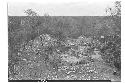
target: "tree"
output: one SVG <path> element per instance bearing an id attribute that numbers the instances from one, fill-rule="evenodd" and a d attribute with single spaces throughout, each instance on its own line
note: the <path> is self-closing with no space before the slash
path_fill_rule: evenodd
<path id="1" fill-rule="evenodd" d="M 120 34 L 121 28 L 121 1 L 115 1 L 114 3 L 114 7 L 110 8 L 107 8 L 106 11 L 107 14 L 112 17 L 113 22 L 114 21 L 116 28 L 117 33 Z"/>
<path id="2" fill-rule="evenodd" d="M 32 9 L 28 9 L 23 12 L 25 13 L 29 16 L 38 16 L 38 14 L 34 11 Z"/>
<path id="3" fill-rule="evenodd" d="M 110 8 L 108 8 L 107 7 L 106 12 L 111 18 L 108 18 L 112 20 L 115 26 L 112 28 L 115 29 L 115 34 L 111 36 L 107 36 L 104 38 L 105 44 L 101 50 L 101 51 L 104 55 L 102 56 L 106 58 L 104 60 L 110 64 L 112 65 L 113 64 L 120 72 L 121 68 L 121 33 L 120 35 L 121 31 L 121 1 L 118 1 L 114 2 L 114 7 Z"/>
<path id="4" fill-rule="evenodd" d="M 117 1 L 115 2 L 114 3 L 114 7 L 110 8 L 108 8 L 106 9 L 106 13 L 110 15 L 108 16 L 121 16 L 121 1 Z"/>

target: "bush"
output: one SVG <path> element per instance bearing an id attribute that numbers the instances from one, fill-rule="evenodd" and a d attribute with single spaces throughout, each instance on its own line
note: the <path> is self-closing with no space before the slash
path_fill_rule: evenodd
<path id="1" fill-rule="evenodd" d="M 121 66 L 121 39 L 120 35 L 116 34 L 109 34 L 110 31 L 106 25 L 106 23 L 102 22 L 100 24 L 102 23 L 98 30 L 93 27 L 91 27 L 91 29 L 84 31 L 83 32 L 83 27 L 79 24 L 71 17 L 54 17 L 48 16 L 40 17 L 29 16 L 25 17 L 21 17 L 21 18 L 23 21 L 23 23 L 21 24 L 17 22 L 16 23 L 14 18 L 14 23 L 10 24 L 9 25 L 9 54 L 9 59 L 13 61 L 10 67 L 12 70 L 14 67 L 13 63 L 18 63 L 21 56 L 21 59 L 25 59 L 28 61 L 38 62 L 41 61 L 45 62 L 45 65 L 50 64 L 48 65 L 50 69 L 53 68 L 58 69 L 58 66 L 62 66 L 66 63 L 64 63 L 58 58 L 61 54 L 69 53 L 72 56 L 82 55 L 88 57 L 92 55 L 94 48 L 99 49 L 99 50 L 104 61 L 114 67 L 114 66 L 120 70 Z M 37 46 L 37 42 L 34 40 L 37 40 L 37 38 L 41 38 L 40 43 L 41 44 Z M 69 39 L 70 43 L 76 43 L 73 45 L 67 45 L 69 44 L 65 41 L 68 41 Z M 78 63 L 77 64 L 77 65 L 86 63 L 83 59 L 83 63 L 82 61 Z M 50 36 L 50 40 L 45 40 L 46 37 Z M 18 57 L 18 55 L 20 52 L 20 57 Z M 111 28 L 112 29 L 113 29 L 112 26 L 113 27 L 111 23 Z M 86 60 L 89 60 L 91 63 L 90 58 Z M 101 38 L 101 36 L 104 36 L 104 38 Z M 13 21 L 12 18 L 11 21 Z M 77 53 L 74 52 L 78 51 L 77 52 Z M 44 44 L 47 43 L 46 45 Z M 16 28 L 15 26 L 16 24 Z M 93 36 L 94 34 L 94 38 Z"/>
<path id="2" fill-rule="evenodd" d="M 103 55 L 103 57 L 105 61 L 113 66 L 116 66 L 114 67 L 118 68 L 118 70 L 122 69 L 120 68 L 121 62 L 120 57 L 121 59 L 121 47 L 120 49 L 121 45 L 121 41 L 120 43 L 121 39 L 119 36 L 115 35 L 113 36 L 109 36 L 105 37 L 104 43 L 106 44 L 102 47 L 101 52 Z"/>

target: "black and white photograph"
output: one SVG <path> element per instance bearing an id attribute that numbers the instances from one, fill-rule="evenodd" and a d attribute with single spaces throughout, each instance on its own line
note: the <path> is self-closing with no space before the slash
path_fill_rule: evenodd
<path id="1" fill-rule="evenodd" d="M 83 1 L 59 2 L 51 2 L 45 3 L 35 1 L 37 2 L 7 2 L 6 7 L 7 5 L 7 22 L 8 28 L 7 26 L 8 32 L 8 82 L 121 82 L 121 1 L 111 0 L 107 1 Z"/>

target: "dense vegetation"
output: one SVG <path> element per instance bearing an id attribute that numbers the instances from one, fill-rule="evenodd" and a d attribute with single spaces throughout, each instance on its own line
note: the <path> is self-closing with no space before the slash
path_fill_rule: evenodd
<path id="1" fill-rule="evenodd" d="M 113 15 L 107 16 L 86 16 L 76 16 L 78 17 L 73 16 L 69 16 L 65 17 L 61 16 L 49 16 L 47 15 L 43 16 L 39 16 L 34 12 L 30 10 L 26 11 L 29 16 L 24 16 L 20 17 L 16 16 L 9 16 L 8 19 L 8 28 L 9 56 L 8 55 L 9 62 L 8 67 L 9 65 L 9 77 L 20 74 L 17 71 L 19 67 L 19 63 L 21 66 L 29 63 L 29 61 L 34 62 L 35 66 L 38 67 L 34 70 L 30 71 L 34 78 L 38 78 L 33 76 L 40 76 L 33 73 L 37 72 L 39 68 L 39 67 L 35 64 L 39 63 L 41 70 L 40 72 L 46 70 L 46 69 L 52 71 L 53 67 L 57 71 L 59 67 L 68 64 L 60 58 L 62 54 L 68 54 L 72 56 L 76 56 L 73 58 L 77 60 L 75 57 L 80 57 L 80 55 L 88 57 L 83 60 L 81 60 L 76 63 L 75 64 L 71 61 L 70 65 L 74 65 L 83 64 L 87 62 L 91 62 L 95 61 L 91 56 L 96 48 L 99 52 L 101 56 L 101 58 L 107 65 L 113 67 L 111 68 L 116 68 L 118 73 L 113 73 L 116 75 L 120 75 L 121 67 L 121 17 L 113 13 L 110 13 Z M 80 51 L 80 49 L 84 49 L 85 50 Z M 44 73 L 43 76 L 44 78 Z"/>
<path id="2" fill-rule="evenodd" d="M 62 51 L 71 48 L 64 45 L 61 45 L 61 41 L 64 42 L 69 38 L 79 40 L 78 38 L 81 36 L 86 36 L 84 37 L 93 39 L 90 42 L 88 51 L 90 50 L 89 54 L 87 55 L 91 54 L 92 50 L 95 48 L 99 49 L 101 53 L 101 55 L 105 62 L 109 65 L 113 67 L 116 67 L 120 72 L 121 66 L 121 62 L 120 56 L 121 58 L 121 52 L 120 47 L 121 47 L 120 27 L 116 27 L 114 23 L 109 19 L 112 17 L 50 17 L 52 16 L 44 17 L 32 17 L 26 16 L 28 17 L 9 17 L 9 40 L 9 64 L 11 72 L 11 73 L 13 72 L 14 73 L 12 68 L 15 68 L 13 67 L 16 63 L 17 65 L 19 61 L 22 60 L 22 55 L 21 57 L 17 54 L 20 53 L 20 49 L 21 47 L 26 45 L 31 41 L 35 40 L 36 37 L 38 37 L 43 34 L 47 34 L 58 41 L 57 43 L 59 43 L 56 47 L 51 46 L 46 48 L 45 52 L 48 53 L 53 53 L 54 48 L 56 51 L 57 49 L 55 48 L 62 49 Z M 56 62 L 52 62 L 54 64 L 58 64 Z M 84 41 L 86 40 L 87 42 L 87 39 L 84 39 Z M 79 21 L 80 19 L 80 23 Z"/>

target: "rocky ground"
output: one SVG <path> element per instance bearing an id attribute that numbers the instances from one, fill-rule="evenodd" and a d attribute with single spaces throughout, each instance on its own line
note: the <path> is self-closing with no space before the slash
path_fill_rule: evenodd
<path id="1" fill-rule="evenodd" d="M 104 62 L 99 50 L 97 49 L 96 48 L 90 51 L 91 46 L 89 46 L 90 42 L 91 44 L 92 42 L 91 38 L 80 37 L 77 39 L 66 39 L 68 40 L 62 43 L 57 40 L 46 34 L 47 35 L 42 35 L 38 37 L 33 40 L 29 41 L 26 45 L 22 45 L 22 46 L 20 49 L 20 51 L 17 56 L 21 59 L 18 62 L 18 64 L 15 64 L 13 70 L 15 74 L 13 76 L 10 72 L 9 75 L 9 79 L 12 80 L 45 80 L 43 79 L 52 80 L 103 80 L 120 81 L 120 76 L 115 75 L 113 74 L 117 72 L 117 69 L 114 67 L 109 66 L 108 64 Z"/>

